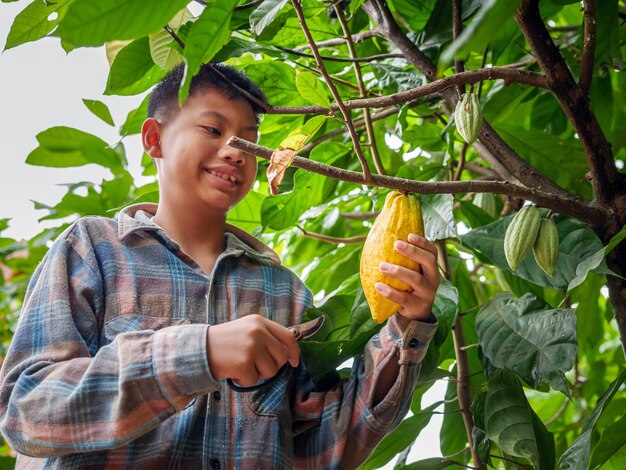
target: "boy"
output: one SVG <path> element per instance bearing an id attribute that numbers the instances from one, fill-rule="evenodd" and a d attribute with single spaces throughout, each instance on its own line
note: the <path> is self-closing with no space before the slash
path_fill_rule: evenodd
<path id="1" fill-rule="evenodd" d="M 391 265 L 380 267 L 413 286 L 413 293 L 402 293 L 380 284 L 380 292 L 403 306 L 354 362 L 351 378 L 326 391 L 316 391 L 299 357 L 297 342 L 287 326 L 297 324 L 303 311 L 312 305 L 312 295 L 292 272 L 281 266 L 275 253 L 251 236 L 225 223 L 227 211 L 247 194 L 256 176 L 256 158 L 225 145 L 232 135 L 256 142 L 259 107 L 238 89 L 264 100 L 261 91 L 239 72 L 223 65 L 206 65 L 192 81 L 189 99 L 180 108 L 177 99 L 183 68 L 177 68 L 154 89 L 142 134 L 144 148 L 157 164 L 160 188 L 160 203 L 129 206 L 114 218 L 88 217 L 78 220 L 56 241 L 32 278 L 14 339 L 2 369 L 0 388 L 0 425 L 9 443 L 19 453 L 18 468 L 185 468 L 353 468 L 363 461 L 380 439 L 400 422 L 409 406 L 421 359 L 435 330 L 430 310 L 439 281 L 434 246 L 414 235 L 397 250 L 422 264 L 422 274 Z M 225 378 L 245 387 L 274 376 L 286 363 L 291 364 L 269 388 L 243 394 L 225 387 Z"/>

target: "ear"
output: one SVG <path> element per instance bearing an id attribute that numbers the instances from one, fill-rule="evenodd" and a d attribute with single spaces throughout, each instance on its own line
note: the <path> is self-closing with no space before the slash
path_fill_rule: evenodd
<path id="1" fill-rule="evenodd" d="M 153 158 L 162 158 L 161 143 L 161 124 L 154 118 L 147 118 L 143 123 L 141 132 L 143 148 L 148 155 Z"/>

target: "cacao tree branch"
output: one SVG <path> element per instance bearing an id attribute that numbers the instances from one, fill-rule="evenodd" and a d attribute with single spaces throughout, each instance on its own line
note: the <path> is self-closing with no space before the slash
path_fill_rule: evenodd
<path id="1" fill-rule="evenodd" d="M 372 174 L 369 183 L 364 180 L 362 173 L 339 168 L 302 157 L 296 156 L 291 166 L 339 180 L 358 184 L 362 184 L 424 194 L 440 194 L 445 193 L 452 194 L 470 192 L 488 192 L 507 195 L 517 198 L 533 201 L 539 206 L 555 210 L 561 214 L 575 217 L 590 225 L 607 216 L 606 211 L 574 195 L 563 197 L 552 193 L 548 193 L 531 187 L 526 187 L 506 181 L 473 180 L 467 181 L 418 181 L 384 175 Z M 270 160 L 273 150 L 234 136 L 228 140 L 228 145 L 265 159 Z"/>
<path id="2" fill-rule="evenodd" d="M 293 6 L 304 34 L 315 58 L 316 63 L 319 70 L 322 74 L 343 116 L 351 137 L 357 157 L 362 167 L 364 181 L 369 182 L 371 178 L 371 173 L 367 162 L 361 148 L 358 136 L 354 128 L 349 109 L 345 105 L 325 67 L 313 38 L 307 25 L 300 2 L 302 0 L 290 0 Z"/>
<path id="3" fill-rule="evenodd" d="M 611 147 L 604 134 L 597 119 L 590 106 L 589 102 L 574 79 L 562 55 L 550 36 L 540 15 L 538 4 L 540 0 L 523 0 L 516 16 L 516 20 L 529 45 L 546 76 L 550 90 L 559 102 L 577 134 L 587 158 L 591 171 L 592 182 L 595 195 L 599 204 L 608 208 L 612 206 L 616 195 L 626 193 L 625 177 L 617 171 Z"/>
<path id="4" fill-rule="evenodd" d="M 463 27 L 462 14 L 462 4 L 461 0 L 453 0 L 452 6 L 453 18 L 453 39 L 455 40 L 459 37 L 462 32 Z M 464 62 L 458 59 L 455 59 L 455 71 L 457 74 L 464 71 Z"/>
<path id="5" fill-rule="evenodd" d="M 589 96 L 590 89 L 593 75 L 596 40 L 596 9 L 595 0 L 583 0 L 583 24 L 584 28 L 583 41 L 583 51 L 579 81 L 579 86 L 584 96 Z"/>
<path id="6" fill-rule="evenodd" d="M 371 117 L 369 108 L 364 108 L 364 117 L 366 132 L 373 162 L 378 173 L 384 175 L 386 173 L 382 164 L 378 150 Z M 357 53 L 345 15 L 342 8 L 333 1 L 333 7 L 336 12 L 337 18 L 342 28 L 351 58 L 358 58 Z M 360 63 L 356 62 L 353 65 L 359 89 L 360 97 L 362 98 L 366 97 L 367 93 L 364 83 Z"/>
<path id="7" fill-rule="evenodd" d="M 487 153 L 491 154 L 491 158 L 495 158 L 516 178 L 527 186 L 534 186 L 543 191 L 555 193 L 562 197 L 572 196 L 569 192 L 559 186 L 525 162 L 494 130 L 485 120 L 479 138 L 484 147 L 478 151 L 484 159 L 490 158 Z M 384 1 L 380 0 L 368 0 L 361 6 L 377 25 L 383 36 L 389 40 L 404 54 L 407 59 L 431 81 L 436 80 L 437 68 L 430 60 L 400 29 Z M 455 107 L 457 99 L 456 91 L 450 89 L 441 93 L 450 107 L 449 111 Z"/>
<path id="8" fill-rule="evenodd" d="M 393 94 L 374 98 L 348 100 L 343 103 L 347 109 L 370 108 L 378 108 L 407 103 L 426 96 L 441 92 L 451 92 L 456 95 L 454 88 L 484 80 L 496 80 L 501 79 L 508 83 L 519 83 L 541 88 L 547 88 L 543 75 L 523 70 L 512 69 L 507 67 L 492 67 L 464 72 L 440 79 L 421 86 Z M 291 107 L 285 106 L 273 106 L 267 111 L 271 114 L 326 114 L 329 110 L 321 106 L 312 106 Z M 340 109 L 338 104 L 331 104 L 331 110 L 336 111 Z"/>

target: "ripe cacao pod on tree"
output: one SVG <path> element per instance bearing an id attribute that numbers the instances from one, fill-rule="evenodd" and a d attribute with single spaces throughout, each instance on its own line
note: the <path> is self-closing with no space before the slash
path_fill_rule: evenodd
<path id="1" fill-rule="evenodd" d="M 482 111 L 478 96 L 472 92 L 464 94 L 457 103 L 454 114 L 456 127 L 458 132 L 468 144 L 472 144 L 478 137 L 483 122 Z"/>
<path id="2" fill-rule="evenodd" d="M 557 228 L 555 222 L 551 219 L 545 219 L 541 220 L 537 238 L 533 246 L 533 252 L 536 263 L 548 276 L 552 277 L 554 273 L 554 269 L 559 255 L 559 240 Z"/>
<path id="3" fill-rule="evenodd" d="M 387 195 L 383 209 L 376 219 L 365 241 L 360 262 L 360 272 L 361 282 L 366 299 L 370 307 L 372 317 L 377 323 L 381 323 L 398 311 L 399 305 L 379 294 L 374 287 L 377 282 L 382 282 L 398 290 L 409 291 L 411 287 L 404 282 L 382 273 L 379 268 L 381 261 L 405 267 L 412 270 L 420 270 L 419 264 L 397 252 L 394 247 L 396 240 L 406 241 L 410 232 L 424 237 L 424 226 L 419 201 L 415 195 L 392 192 Z"/>
<path id="4" fill-rule="evenodd" d="M 541 217 L 539 209 L 533 205 L 526 205 L 514 216 L 506 231 L 504 239 L 504 249 L 506 260 L 513 271 L 516 271 L 523 260 L 529 253 L 536 241 L 541 221 Z"/>

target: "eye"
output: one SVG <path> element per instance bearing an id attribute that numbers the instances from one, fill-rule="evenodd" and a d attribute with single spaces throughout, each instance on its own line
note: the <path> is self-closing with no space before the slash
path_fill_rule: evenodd
<path id="1" fill-rule="evenodd" d="M 216 128 L 208 126 L 202 126 L 203 129 L 209 133 L 215 136 L 221 136 L 222 134 L 220 130 Z"/>

